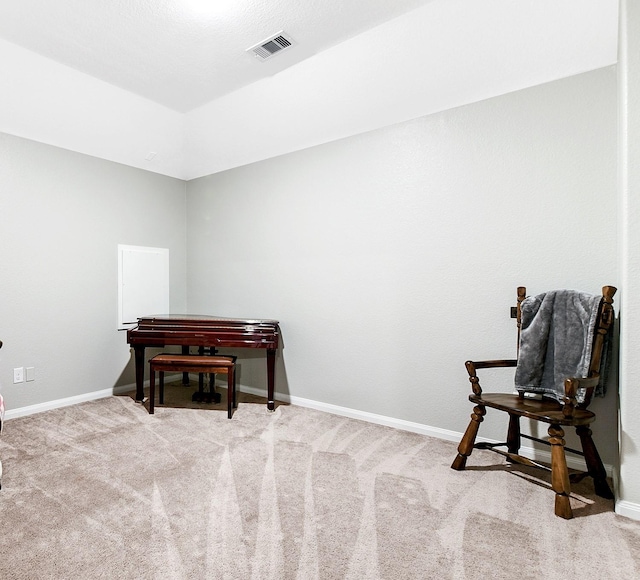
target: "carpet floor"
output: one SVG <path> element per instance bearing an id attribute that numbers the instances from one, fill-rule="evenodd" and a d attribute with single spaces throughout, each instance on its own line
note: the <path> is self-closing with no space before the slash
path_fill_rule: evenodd
<path id="1" fill-rule="evenodd" d="M 224 390 L 221 405 L 191 404 L 188 388 L 168 384 L 164 406 L 157 407 L 155 416 L 129 396 L 116 396 L 7 421 L 0 443 L 4 472 L 0 494 L 0 579 L 277 579 L 308 580 L 443 579 L 640 578 L 640 523 L 614 514 L 613 503 L 595 496 L 589 478 L 574 487 L 571 502 L 576 517 L 568 522 L 553 515 L 554 495 L 546 475 L 525 467 L 508 465 L 490 451 L 474 451 L 463 473 L 450 469 L 457 445 L 446 441 L 282 403 L 270 414 L 260 399 L 243 396 L 231 420 L 226 418 Z"/>

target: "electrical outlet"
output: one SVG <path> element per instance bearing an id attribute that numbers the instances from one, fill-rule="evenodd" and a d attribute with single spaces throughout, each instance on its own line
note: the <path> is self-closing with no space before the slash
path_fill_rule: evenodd
<path id="1" fill-rule="evenodd" d="M 13 379 L 13 383 L 20 383 L 24 382 L 24 367 L 20 367 L 18 368 L 14 368 L 13 371 L 14 375 Z"/>

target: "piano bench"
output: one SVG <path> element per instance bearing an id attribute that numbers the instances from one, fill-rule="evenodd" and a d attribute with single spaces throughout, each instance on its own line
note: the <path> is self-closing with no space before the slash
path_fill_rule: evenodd
<path id="1" fill-rule="evenodd" d="M 149 414 L 154 414 L 155 388 L 155 372 L 159 372 L 160 405 L 164 402 L 164 373 L 168 371 L 216 374 L 227 374 L 227 403 L 228 419 L 232 418 L 233 408 L 237 407 L 234 376 L 235 366 L 233 357 L 171 354 L 162 353 L 149 360 L 150 372 Z"/>

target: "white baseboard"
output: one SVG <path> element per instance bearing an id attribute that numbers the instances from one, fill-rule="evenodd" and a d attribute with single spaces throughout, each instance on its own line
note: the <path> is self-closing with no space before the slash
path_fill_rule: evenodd
<path id="1" fill-rule="evenodd" d="M 623 500 L 617 500 L 615 503 L 615 510 L 616 514 L 627 517 L 634 520 L 640 521 L 640 504 L 630 502 Z"/>
<path id="2" fill-rule="evenodd" d="M 279 400 L 303 407 L 312 408 L 318 410 L 382 425 L 458 443 L 464 434 L 458 432 L 407 421 L 390 417 L 342 407 L 293 396 L 282 396 Z M 549 451 L 522 446 L 519 453 L 529 459 L 544 463 L 551 463 L 551 455 Z M 568 468 L 585 471 L 586 467 L 584 460 L 579 457 L 567 455 Z M 478 436 L 477 441 L 481 442 L 498 443 L 498 441 Z M 605 469 L 610 477 L 613 472 L 613 467 L 605 463 Z M 255 394 L 262 394 L 257 392 Z"/>
<path id="3" fill-rule="evenodd" d="M 34 405 L 13 409 L 7 409 L 5 413 L 5 420 L 21 417 L 85 402 L 99 399 L 134 391 L 136 388 L 135 383 L 121 386 L 92 392 L 66 398 L 54 400 Z M 180 374 L 174 375 L 166 375 L 165 382 L 179 380 Z M 148 387 L 150 381 L 146 380 L 143 386 Z"/>
<path id="4" fill-rule="evenodd" d="M 5 419 L 8 420 L 68 406 L 121 394 L 132 391 L 137 387 L 133 384 L 101 390 L 61 399 L 54 400 L 15 409 L 7 409 L 5 415 Z M 144 384 L 148 387 L 148 379 Z M 167 380 L 171 380 L 168 376 Z"/>
<path id="5" fill-rule="evenodd" d="M 462 437 L 462 433 L 386 416 L 353 409 L 280 393 L 275 393 L 275 399 L 279 401 L 324 412 L 416 433 L 423 435 L 454 442 L 459 442 Z M 110 396 L 135 390 L 135 385 L 126 385 L 112 389 L 108 389 L 34 405 L 6 411 L 5 418 L 7 420 Z M 640 505 L 619 499 L 615 505 L 615 513 L 640 521 Z M 522 447 L 519 453 L 530 459 L 550 464 L 550 452 L 529 447 Z M 567 463 L 570 468 L 581 470 L 585 469 L 584 461 L 577 457 L 567 456 Z M 240 386 L 239 390 L 246 393 L 264 397 L 264 390 L 245 386 Z M 612 476 L 614 471 L 611 465 L 604 464 L 608 475 Z M 479 441 L 495 443 L 496 441 L 478 437 Z M 167 377 L 167 381 L 179 379 L 179 374 L 174 377 Z"/>
<path id="6" fill-rule="evenodd" d="M 95 400 L 102 398 L 108 397 L 114 394 L 114 389 L 106 389 L 102 390 L 62 399 L 55 400 L 19 408 L 15 409 L 6 409 L 5 418 L 7 420 L 39 413 L 46 411 L 73 405 L 88 401 Z"/>

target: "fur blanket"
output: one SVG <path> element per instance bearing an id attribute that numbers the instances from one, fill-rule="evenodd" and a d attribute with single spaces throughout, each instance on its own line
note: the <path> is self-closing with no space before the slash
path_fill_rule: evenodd
<path id="1" fill-rule="evenodd" d="M 515 378 L 516 390 L 537 393 L 554 398 L 560 402 L 564 400 L 564 379 L 571 377 L 588 377 L 595 329 L 601 296 L 569 290 L 556 290 L 525 299 L 522 304 L 522 313 L 519 355 Z M 595 394 L 603 397 L 605 383 L 602 377 Z M 584 393 L 578 393 L 578 401 L 584 398 Z M 605 344 L 605 355 L 608 348 Z"/>

